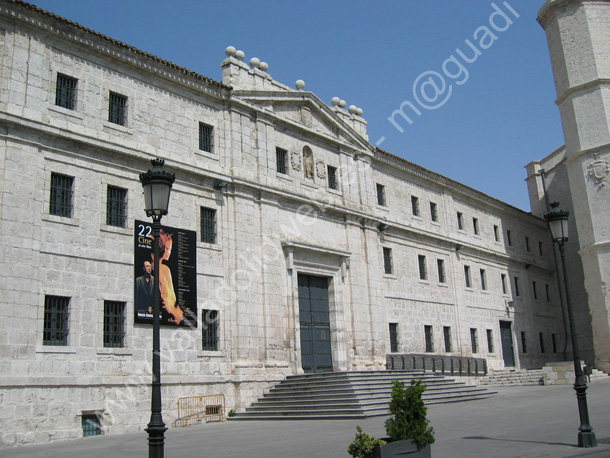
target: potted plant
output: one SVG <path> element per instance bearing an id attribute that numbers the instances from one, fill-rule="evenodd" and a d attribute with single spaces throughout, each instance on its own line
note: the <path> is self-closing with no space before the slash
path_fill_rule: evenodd
<path id="1" fill-rule="evenodd" d="M 382 446 L 386 444 L 386 441 L 370 436 L 363 432 L 360 426 L 357 426 L 357 433 L 355 438 L 348 448 L 348 453 L 355 458 L 373 458 L 373 453 L 375 446 Z"/>

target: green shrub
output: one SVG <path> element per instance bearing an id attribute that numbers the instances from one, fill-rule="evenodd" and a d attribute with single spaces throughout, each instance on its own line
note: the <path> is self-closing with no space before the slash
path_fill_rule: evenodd
<path id="1" fill-rule="evenodd" d="M 234 409 L 230 409 L 228 413 L 228 417 L 233 417 L 237 414 L 236 413 Z"/>
<path id="2" fill-rule="evenodd" d="M 425 390 L 425 386 L 421 382 L 421 380 L 411 380 L 411 386 L 405 389 L 404 383 L 400 381 L 394 381 L 392 390 L 391 399 L 389 406 L 393 417 L 385 421 L 386 432 L 392 441 L 405 440 L 410 440 L 421 446 L 434 443 L 434 432 L 433 428 L 428 426 L 429 422 L 426 416 L 427 410 L 422 399 L 422 395 Z"/>
<path id="3" fill-rule="evenodd" d="M 377 438 L 369 436 L 369 435 L 363 432 L 359 425 L 357 428 L 357 433 L 353 442 L 349 446 L 347 450 L 350 455 L 355 458 L 372 458 L 375 445 L 381 446 L 386 444 L 386 442 Z"/>

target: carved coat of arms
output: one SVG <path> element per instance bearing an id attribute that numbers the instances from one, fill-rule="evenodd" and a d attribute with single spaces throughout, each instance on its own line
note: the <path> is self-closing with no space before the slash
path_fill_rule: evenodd
<path id="1" fill-rule="evenodd" d="M 599 153 L 594 153 L 595 160 L 587 165 L 589 179 L 593 180 L 596 186 L 600 187 L 604 186 L 608 176 L 610 173 L 610 163 L 606 160 L 600 158 Z"/>

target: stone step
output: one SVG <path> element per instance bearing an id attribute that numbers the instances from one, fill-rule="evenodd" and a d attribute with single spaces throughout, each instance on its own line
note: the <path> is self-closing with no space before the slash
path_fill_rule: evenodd
<path id="1" fill-rule="evenodd" d="M 483 377 L 479 377 L 478 381 L 478 385 L 485 386 L 534 386 L 543 384 L 543 370 L 522 370 L 514 370 L 494 371 Z"/>

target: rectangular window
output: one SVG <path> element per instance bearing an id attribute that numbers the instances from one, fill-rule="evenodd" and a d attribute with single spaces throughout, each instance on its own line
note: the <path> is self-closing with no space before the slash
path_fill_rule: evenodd
<path id="1" fill-rule="evenodd" d="M 337 175 L 337 168 L 329 165 L 328 167 L 327 165 L 328 181 L 328 187 L 335 190 L 338 188 Z"/>
<path id="2" fill-rule="evenodd" d="M 415 196 L 411 196 L 412 212 L 413 216 L 420 216 L 419 203 L 419 198 Z"/>
<path id="3" fill-rule="evenodd" d="M 509 230 L 507 230 L 507 240 L 508 246 L 512 246 L 512 242 L 511 231 Z"/>
<path id="4" fill-rule="evenodd" d="M 514 277 L 515 290 L 515 294 L 516 296 L 520 296 L 519 283 L 519 279 L 518 277 Z"/>
<path id="5" fill-rule="evenodd" d="M 507 281 L 506 276 L 505 274 L 501 274 L 501 278 L 502 288 L 503 294 L 507 294 Z"/>
<path id="6" fill-rule="evenodd" d="M 438 213 L 437 204 L 433 202 L 430 202 L 430 212 L 431 220 L 434 222 L 438 222 Z"/>
<path id="7" fill-rule="evenodd" d="M 468 265 L 464 266 L 465 284 L 466 287 L 469 288 L 472 286 L 471 279 L 470 266 L 466 266 Z"/>
<path id="8" fill-rule="evenodd" d="M 451 327 L 446 326 L 443 328 L 444 340 L 445 352 L 450 353 L 448 352 L 452 352 L 452 344 L 451 331 Z"/>
<path id="9" fill-rule="evenodd" d="M 205 207 L 201 207 L 201 242 L 212 244 L 216 244 L 216 211 L 217 210 Z"/>
<path id="10" fill-rule="evenodd" d="M 426 256 L 422 255 L 418 255 L 419 279 L 420 278 L 421 280 L 425 280 L 428 278 L 427 277 Z"/>
<path id="11" fill-rule="evenodd" d="M 534 281 L 532 283 L 532 288 L 533 296 L 534 300 L 538 300 L 537 283 L 538 282 Z"/>
<path id="12" fill-rule="evenodd" d="M 478 340 L 477 329 L 475 328 L 471 328 L 470 331 L 471 343 L 472 353 L 478 353 Z"/>
<path id="13" fill-rule="evenodd" d="M 479 235 L 479 222 L 477 218 L 473 218 L 473 231 L 475 235 Z"/>
<path id="14" fill-rule="evenodd" d="M 425 351 L 429 353 L 430 353 L 434 352 L 433 337 L 433 327 L 428 325 L 424 325 L 425 337 Z"/>
<path id="15" fill-rule="evenodd" d="M 219 347 L 219 314 L 217 310 L 208 310 L 202 309 L 202 349 L 205 351 L 218 351 Z"/>
<path id="16" fill-rule="evenodd" d="M 522 353 L 527 353 L 526 336 L 525 332 L 523 330 L 521 333 L 521 339 Z"/>
<path id="17" fill-rule="evenodd" d="M 439 283 L 446 283 L 446 279 L 444 261 L 443 259 L 437 259 L 437 265 L 438 279 Z"/>
<path id="18" fill-rule="evenodd" d="M 526 251 L 529 252 L 530 252 L 530 241 L 529 237 L 526 236 L 525 239 L 525 243 Z"/>
<path id="19" fill-rule="evenodd" d="M 461 212 L 457 212 L 457 219 L 458 229 L 461 230 L 463 229 L 463 215 Z"/>
<path id="20" fill-rule="evenodd" d="M 66 346 L 68 343 L 68 329 L 69 307 L 70 297 L 49 296 L 45 296 L 44 313 L 43 345 L 56 346 Z"/>
<path id="21" fill-rule="evenodd" d="M 543 244 L 542 242 L 538 242 L 539 254 L 541 256 L 543 256 Z"/>
<path id="22" fill-rule="evenodd" d="M 104 301 L 104 333 L 103 338 L 104 347 L 119 348 L 124 347 L 124 333 L 125 311 L 125 302 L 109 301 Z"/>
<path id="23" fill-rule="evenodd" d="M 55 215 L 63 217 L 71 218 L 72 214 L 72 209 L 73 187 L 74 178 L 70 176 L 64 175 L 57 173 L 52 173 L 51 176 L 50 203 L 50 207 L 49 211 L 51 215 Z"/>
<path id="24" fill-rule="evenodd" d="M 110 91 L 109 98 L 109 122 L 124 126 L 126 125 L 127 109 L 127 97 Z"/>
<path id="25" fill-rule="evenodd" d="M 213 126 L 208 125 L 203 123 L 199 123 L 199 149 L 206 152 L 213 152 Z"/>
<path id="26" fill-rule="evenodd" d="M 385 274 L 392 274 L 393 272 L 392 256 L 392 252 L 391 248 L 384 247 L 383 249 L 384 271 Z"/>
<path id="27" fill-rule="evenodd" d="M 550 299 L 550 288 L 549 284 L 545 284 L 546 301 L 548 302 L 552 301 Z"/>
<path id="28" fill-rule="evenodd" d="M 557 347 L 556 334 L 552 333 L 552 345 L 553 353 L 557 353 Z"/>
<path id="29" fill-rule="evenodd" d="M 378 183 L 376 184 L 377 200 L 377 204 L 381 206 L 385 206 L 386 204 L 385 190 L 385 186 L 382 185 Z"/>
<path id="30" fill-rule="evenodd" d="M 286 174 L 288 173 L 287 166 L 287 157 L 288 153 L 285 149 L 277 147 L 276 150 L 276 171 L 281 174 Z"/>
<path id="31" fill-rule="evenodd" d="M 540 333 L 539 334 L 540 352 L 543 353 L 545 353 L 545 349 L 543 333 L 542 332 Z"/>
<path id="32" fill-rule="evenodd" d="M 488 352 L 490 353 L 494 353 L 493 333 L 493 330 L 489 329 L 487 329 L 486 332 L 487 338 Z"/>
<path id="33" fill-rule="evenodd" d="M 496 242 L 499 241 L 499 227 L 496 225 L 493 226 L 494 234 L 494 238 Z"/>
<path id="34" fill-rule="evenodd" d="M 487 290 L 486 277 L 486 272 L 484 269 L 480 269 L 481 288 L 483 290 Z"/>
<path id="35" fill-rule="evenodd" d="M 389 323 L 390 346 L 390 352 L 393 353 L 397 353 L 398 351 L 398 324 L 396 323 Z"/>
<path id="36" fill-rule="evenodd" d="M 100 419 L 98 415 L 94 414 L 82 414 L 82 427 L 83 437 L 97 436 L 102 434 L 102 429 Z"/>
<path id="37" fill-rule="evenodd" d="M 68 109 L 74 110 L 76 106 L 77 83 L 77 79 L 63 74 L 57 73 L 56 96 L 55 105 Z"/>
<path id="38" fill-rule="evenodd" d="M 109 185 L 107 188 L 107 213 L 106 224 L 112 226 L 121 227 L 125 227 L 126 220 L 127 198 L 127 190 L 125 189 Z"/>

